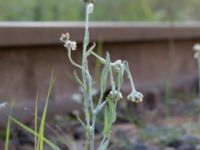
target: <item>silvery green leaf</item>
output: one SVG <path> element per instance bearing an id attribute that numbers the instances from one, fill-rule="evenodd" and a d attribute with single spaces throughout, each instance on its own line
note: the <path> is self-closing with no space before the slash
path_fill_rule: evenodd
<path id="1" fill-rule="evenodd" d="M 104 116 L 104 127 L 103 132 L 104 136 L 108 137 L 107 136 L 109 135 L 110 131 L 110 114 L 107 106 L 105 107 Z"/>
<path id="2" fill-rule="evenodd" d="M 118 71 L 117 78 L 117 87 L 119 91 L 123 82 L 124 72 L 125 68 L 124 70 L 124 64 L 122 68 L 121 69 L 119 73 Z"/>
<path id="3" fill-rule="evenodd" d="M 113 64 L 109 63 L 109 72 L 110 78 L 110 82 L 112 89 L 112 91 L 116 90 L 116 86 L 114 80 L 112 69 L 112 65 Z M 110 63 L 110 56 L 108 52 L 107 53 L 107 60 L 108 58 Z"/>
<path id="4" fill-rule="evenodd" d="M 117 84 L 117 90 L 119 91 L 121 87 L 122 84 L 120 75 L 117 75 L 117 82 L 116 80 Z"/>
<path id="5" fill-rule="evenodd" d="M 108 101 L 105 101 L 103 102 L 98 106 L 97 107 L 94 111 L 93 114 L 96 115 L 103 109 L 107 102 Z"/>
<path id="6" fill-rule="evenodd" d="M 98 149 L 99 150 L 106 150 L 110 142 L 110 140 L 108 138 L 103 144 L 102 143 Z"/>
<path id="7" fill-rule="evenodd" d="M 108 73 L 109 75 L 109 70 L 110 60 L 109 55 L 107 55 L 106 60 L 106 62 L 104 68 L 102 69 L 100 82 L 101 90 L 101 95 L 103 95 L 106 90 L 107 83 Z"/>
<path id="8" fill-rule="evenodd" d="M 116 121 L 116 110 L 113 99 L 109 96 L 108 99 L 109 112 L 110 118 L 110 122 L 113 123 Z"/>

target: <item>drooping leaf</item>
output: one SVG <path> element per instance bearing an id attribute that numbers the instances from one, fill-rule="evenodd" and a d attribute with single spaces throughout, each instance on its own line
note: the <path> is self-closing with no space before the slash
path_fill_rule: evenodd
<path id="1" fill-rule="evenodd" d="M 101 94 L 103 97 L 104 92 L 105 93 L 107 85 L 107 80 L 109 72 L 110 62 L 109 54 L 108 56 L 107 54 L 106 61 L 106 62 L 102 70 L 101 75 L 100 85 L 101 87 Z"/>
<path id="2" fill-rule="evenodd" d="M 120 89 L 122 84 L 123 84 L 124 75 L 125 67 L 123 62 L 123 66 L 119 69 L 121 69 L 120 72 L 117 73 L 117 88 L 119 92 Z"/>
<path id="3" fill-rule="evenodd" d="M 109 68 L 110 82 L 112 90 L 113 91 L 117 90 L 116 89 L 116 87 L 113 74 L 112 67 L 111 62 L 110 64 L 109 62 Z M 107 51 L 107 58 L 109 61 L 110 62 L 110 57 L 109 53 Z"/>

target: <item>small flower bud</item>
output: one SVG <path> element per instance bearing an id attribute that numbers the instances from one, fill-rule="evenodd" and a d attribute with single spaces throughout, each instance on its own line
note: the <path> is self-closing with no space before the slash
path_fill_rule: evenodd
<path id="1" fill-rule="evenodd" d="M 69 36 L 70 38 L 69 33 L 64 33 L 66 34 L 62 34 L 60 38 L 60 42 L 61 40 L 64 44 L 64 48 L 65 47 L 69 50 L 76 50 L 77 46 L 77 43 L 74 41 L 69 40 Z"/>
<path id="2" fill-rule="evenodd" d="M 91 14 L 93 12 L 94 8 L 94 4 L 93 3 L 89 3 L 87 7 L 88 7 L 88 13 Z"/>
<path id="3" fill-rule="evenodd" d="M 195 51 L 194 58 L 198 59 L 200 56 L 200 44 L 196 44 L 196 46 L 195 44 L 193 48 Z"/>
<path id="4" fill-rule="evenodd" d="M 75 109 L 75 110 L 72 111 L 72 114 L 75 116 L 79 116 L 80 115 L 80 111 Z"/>
<path id="5" fill-rule="evenodd" d="M 114 91 L 110 91 L 109 95 L 113 98 L 118 99 L 122 99 L 123 98 L 122 93 L 116 90 Z"/>
<path id="6" fill-rule="evenodd" d="M 112 62 L 112 66 L 114 70 L 114 71 L 119 72 L 120 72 L 123 66 L 122 61 L 120 60 L 115 61 L 113 64 Z"/>
<path id="7" fill-rule="evenodd" d="M 194 45 L 193 49 L 196 51 L 199 51 L 200 53 L 200 44 L 195 44 L 197 45 Z"/>
<path id="8" fill-rule="evenodd" d="M 64 42 L 64 43 L 69 40 L 69 33 L 63 33 L 62 35 L 61 33 L 60 41 Z"/>
<path id="9" fill-rule="evenodd" d="M 143 94 L 139 92 L 135 91 L 133 92 L 127 96 L 127 99 L 133 102 L 137 103 L 142 102 L 143 98 Z"/>
<path id="10" fill-rule="evenodd" d="M 75 51 L 77 47 L 77 43 L 75 41 L 71 41 L 69 40 L 65 42 L 64 47 L 68 48 L 66 49 L 74 50 Z"/>

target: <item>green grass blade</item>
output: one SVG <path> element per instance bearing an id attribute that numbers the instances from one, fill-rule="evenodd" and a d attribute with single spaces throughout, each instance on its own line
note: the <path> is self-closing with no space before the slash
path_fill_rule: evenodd
<path id="1" fill-rule="evenodd" d="M 38 102 L 39 96 L 38 91 L 36 95 L 35 106 L 34 119 L 34 127 L 35 133 L 39 132 L 38 131 L 37 123 L 39 122 L 37 122 L 38 118 Z M 38 143 L 37 142 L 38 140 L 36 135 L 35 136 L 34 140 L 35 144 L 34 142 L 35 146 L 35 150 L 37 150 L 37 147 Z"/>
<path id="2" fill-rule="evenodd" d="M 6 130 L 6 137 L 5 146 L 5 150 L 10 150 L 7 148 L 9 148 L 10 134 L 10 132 L 11 120 L 9 116 L 8 118 Z"/>
<path id="3" fill-rule="evenodd" d="M 7 125 L 6 129 L 6 133 L 5 146 L 5 150 L 9 150 L 9 144 L 10 138 L 10 134 L 11 120 L 9 116 L 8 117 Z M 11 104 L 10 111 L 9 109 L 9 114 L 11 114 L 13 107 L 15 102 L 13 101 Z"/>
<path id="4" fill-rule="evenodd" d="M 11 116 L 9 118 L 15 123 L 31 134 L 34 136 L 37 136 L 38 138 L 39 134 L 29 127 L 25 125 Z M 54 150 L 62 150 L 60 148 L 46 138 L 44 136 L 43 138 L 44 142 Z"/>
<path id="5" fill-rule="evenodd" d="M 38 139 L 39 150 L 43 150 L 44 140 L 43 142 L 44 136 L 45 123 L 47 112 L 49 99 L 52 89 L 54 81 L 53 77 L 54 79 L 53 71 L 52 73 L 50 83 L 47 96 L 46 99 L 44 108 L 40 124 Z"/>

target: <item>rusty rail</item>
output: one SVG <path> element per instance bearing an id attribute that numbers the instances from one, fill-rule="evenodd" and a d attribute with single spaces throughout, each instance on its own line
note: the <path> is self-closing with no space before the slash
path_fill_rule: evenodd
<path id="1" fill-rule="evenodd" d="M 50 107 L 56 106 L 59 107 L 59 113 L 72 111 L 75 105 L 71 103 L 71 96 L 77 89 L 77 85 L 69 78 L 65 75 L 74 69 L 68 62 L 66 58 L 66 52 L 59 40 L 60 34 L 64 32 L 70 32 L 72 39 L 81 44 L 83 33 L 83 22 L 77 22 L 69 23 L 63 22 L 0 22 L 0 77 L 1 81 L 0 88 L 0 102 L 9 101 L 14 99 L 18 102 L 13 114 L 22 119 L 26 119 L 32 117 L 28 113 L 22 116 L 19 112 L 25 107 L 30 107 L 30 110 L 33 110 L 33 101 L 35 98 L 36 91 L 40 91 L 41 99 L 45 99 L 46 91 L 48 88 L 49 78 L 53 68 L 57 76 L 55 88 L 52 93 L 52 103 Z M 183 87 L 187 86 L 189 81 L 193 82 L 197 72 L 196 62 L 193 58 L 193 53 L 192 48 L 194 44 L 200 41 L 200 23 L 131 23 L 93 22 L 90 29 L 91 37 L 93 41 L 103 40 L 106 49 L 112 54 L 112 59 L 114 60 L 119 58 L 128 60 L 131 68 L 134 72 L 134 78 L 136 86 L 147 91 L 161 90 L 165 81 L 170 82 L 172 87 L 177 87 L 176 85 Z M 73 56 L 77 61 L 80 56 L 80 52 L 75 52 Z M 4 110 L 5 113 L 0 113 L 0 120 L 4 120 L 7 110 Z M 95 71 L 94 67 L 95 62 L 92 60 L 91 69 Z M 55 109 L 50 110 L 49 114 L 57 113 Z M 129 92 L 129 85 L 125 86 L 125 92 Z M 39 108 L 41 113 L 42 107 Z M 78 44 L 78 48 L 82 48 Z"/>
<path id="2" fill-rule="evenodd" d="M 200 35 L 200 23 L 146 23 L 148 22 L 141 23 L 103 22 L 92 22 L 91 25 L 91 37 L 95 42 L 102 38 L 104 42 L 129 42 L 148 41 L 163 40 L 167 40 L 171 38 L 178 40 L 199 39 Z M 74 40 L 78 42 L 82 42 L 83 28 L 84 24 L 81 22 L 74 22 L 70 23 L 62 22 L 0 22 L 0 46 L 6 47 L 13 46 L 28 46 L 33 45 L 31 46 L 38 45 L 36 46 L 43 45 L 56 45 L 60 44 L 58 39 L 61 33 L 68 31 L 70 32 Z"/>

